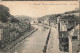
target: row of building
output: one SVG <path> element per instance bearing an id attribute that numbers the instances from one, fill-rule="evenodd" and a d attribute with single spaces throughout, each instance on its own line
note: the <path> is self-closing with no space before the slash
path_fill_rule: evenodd
<path id="1" fill-rule="evenodd" d="M 30 22 L 22 21 L 18 22 L 20 23 L 5 23 L 7 24 L 1 23 L 0 26 L 0 48 L 4 48 L 6 46 L 10 43 L 14 41 L 20 37 L 24 35 L 22 34 L 26 31 L 30 31 L 29 30 L 31 27 Z"/>
<path id="2" fill-rule="evenodd" d="M 72 53 L 78 53 L 79 49 L 80 49 L 79 46 L 80 43 L 78 42 L 80 41 L 79 38 L 80 40 L 79 35 L 79 29 L 80 31 L 79 26 L 79 22 L 71 19 L 72 20 L 69 20 L 58 17 L 57 20 L 58 25 L 59 39 L 59 47 L 60 51 L 62 51 Z M 71 18 L 72 15 L 72 18 L 73 18 L 72 14 L 71 16 L 69 15 L 70 17 L 67 18 L 70 18 Z M 67 14 L 66 19 L 67 17 L 68 15 Z"/>

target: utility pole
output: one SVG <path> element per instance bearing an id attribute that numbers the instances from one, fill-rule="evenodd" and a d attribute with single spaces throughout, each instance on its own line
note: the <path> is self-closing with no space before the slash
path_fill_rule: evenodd
<path id="1" fill-rule="evenodd" d="M 80 52 L 80 21 L 79 21 L 79 52 Z M 79 17 L 80 17 L 80 1 L 79 1 Z M 80 20 L 80 19 L 79 19 Z"/>
<path id="2" fill-rule="evenodd" d="M 49 27 L 50 25 L 50 18 L 49 20 Z"/>

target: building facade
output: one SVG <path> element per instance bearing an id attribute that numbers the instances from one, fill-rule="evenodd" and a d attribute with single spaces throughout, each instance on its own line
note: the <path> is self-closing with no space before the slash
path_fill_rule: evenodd
<path id="1" fill-rule="evenodd" d="M 10 28 L 5 26 L 0 26 L 0 41 L 2 45 L 5 45 L 9 43 L 10 35 Z"/>

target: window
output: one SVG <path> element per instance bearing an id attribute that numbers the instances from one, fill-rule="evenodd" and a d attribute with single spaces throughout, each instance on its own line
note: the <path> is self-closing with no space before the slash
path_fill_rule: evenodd
<path id="1" fill-rule="evenodd" d="M 79 37 L 76 36 L 72 36 L 72 40 L 75 40 Z"/>

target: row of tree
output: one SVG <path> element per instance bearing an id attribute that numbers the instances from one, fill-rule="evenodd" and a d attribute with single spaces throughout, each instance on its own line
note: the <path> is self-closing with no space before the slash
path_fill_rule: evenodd
<path id="1" fill-rule="evenodd" d="M 18 22 L 20 21 L 16 18 L 13 18 L 15 17 L 11 15 L 9 11 L 9 8 L 3 5 L 0 5 L 0 21 L 4 23 L 5 23 L 9 21 L 12 23 Z"/>

